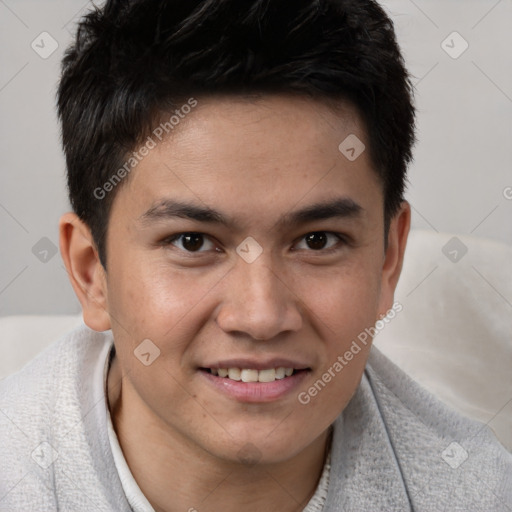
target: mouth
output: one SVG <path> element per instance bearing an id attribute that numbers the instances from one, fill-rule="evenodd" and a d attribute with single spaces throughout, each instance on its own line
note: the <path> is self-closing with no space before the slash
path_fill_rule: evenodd
<path id="1" fill-rule="evenodd" d="M 280 399 L 297 389 L 310 372 L 311 368 L 298 368 L 280 366 L 261 369 L 233 367 L 227 368 L 199 368 L 200 374 L 204 376 L 207 382 L 224 395 L 239 402 L 265 403 Z"/>
<path id="2" fill-rule="evenodd" d="M 288 367 L 282 367 L 263 369 L 259 370 L 255 369 L 233 367 L 231 368 L 199 368 L 203 371 L 220 378 L 232 380 L 237 382 L 252 383 L 258 382 L 261 383 L 267 383 L 288 378 L 300 372 L 308 371 L 308 369 L 296 369 Z"/>

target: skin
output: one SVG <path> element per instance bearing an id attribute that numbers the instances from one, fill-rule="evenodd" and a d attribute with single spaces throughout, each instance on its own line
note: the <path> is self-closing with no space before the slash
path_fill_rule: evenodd
<path id="1" fill-rule="evenodd" d="M 72 212 L 61 217 L 61 253 L 83 310 L 84 322 L 95 331 L 112 329 L 117 353 L 108 377 L 108 402 L 121 447 L 135 480 L 156 511 L 194 510 L 205 511 L 300 511 L 314 493 L 323 468 L 328 428 L 343 410 L 358 387 L 370 348 L 370 343 L 307 405 L 300 404 L 297 394 L 308 389 L 348 349 L 355 338 L 390 309 L 401 268 L 410 222 L 410 207 L 406 201 L 390 223 L 387 251 L 384 247 L 383 192 L 366 150 L 352 163 L 337 148 L 349 134 L 355 134 L 368 146 L 363 124 L 355 109 L 347 104 L 337 112 L 314 100 L 289 96 L 267 96 L 255 101 L 239 98 L 202 99 L 167 140 L 149 153 L 117 191 L 111 214 L 107 238 L 107 273 L 101 265 L 89 229 Z M 235 357 L 285 356 L 307 361 L 310 371 L 298 389 L 280 399 L 265 403 L 243 403 L 218 392 L 197 369 L 209 362 Z M 233 222 L 229 226 L 181 218 L 142 219 L 163 197 L 217 210 Z M 360 214 L 282 225 L 284 216 L 307 206 L 346 197 L 360 205 Z M 147 367 L 133 353 L 143 339 L 150 339 L 160 350 L 160 355 Z M 235 250 L 250 235 L 264 250 L 254 262 L 246 263 Z M 183 237 L 164 244 L 170 236 L 190 232 L 206 234 L 199 252 L 187 252 Z M 325 249 L 307 243 L 306 234 L 324 231 L 314 239 L 327 244 Z M 250 452 L 258 462 L 246 464 L 241 454 Z"/>

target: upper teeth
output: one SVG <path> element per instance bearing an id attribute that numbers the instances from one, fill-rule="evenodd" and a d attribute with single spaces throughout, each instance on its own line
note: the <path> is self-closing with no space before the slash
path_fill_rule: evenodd
<path id="1" fill-rule="evenodd" d="M 291 376 L 293 372 L 293 368 L 277 367 L 279 368 L 273 368 L 261 370 L 233 368 L 225 369 L 220 368 L 218 369 L 211 369 L 212 374 L 221 377 L 227 377 L 232 380 L 246 382 L 272 382 L 278 379 L 282 379 L 285 377 Z"/>

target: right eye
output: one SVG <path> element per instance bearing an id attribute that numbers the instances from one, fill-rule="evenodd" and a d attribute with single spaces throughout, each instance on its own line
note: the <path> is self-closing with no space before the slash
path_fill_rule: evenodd
<path id="1" fill-rule="evenodd" d="M 162 243 L 165 245 L 171 245 L 185 252 L 206 252 L 215 248 L 215 244 L 204 234 L 195 232 L 187 232 L 174 235 L 165 239 Z"/>

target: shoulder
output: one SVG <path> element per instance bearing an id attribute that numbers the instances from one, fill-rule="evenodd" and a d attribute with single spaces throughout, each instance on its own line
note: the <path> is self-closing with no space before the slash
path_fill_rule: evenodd
<path id="1" fill-rule="evenodd" d="M 372 392 L 402 472 L 405 484 L 418 502 L 432 507 L 433 496 L 445 496 L 446 501 L 461 509 L 461 504 L 477 503 L 494 507 L 501 506 L 492 510 L 506 509 L 505 504 L 512 507 L 512 456 L 497 439 L 489 427 L 481 422 L 463 416 L 446 405 L 422 387 L 380 352 L 376 347 L 372 347 L 365 372 L 365 376 Z"/>
<path id="2" fill-rule="evenodd" d="M 0 381 L 0 406 L 3 410 L 12 408 L 20 410 L 23 403 L 34 419 L 33 414 L 39 412 L 48 413 L 50 404 L 55 402 L 61 391 L 77 384 L 84 377 L 92 371 L 100 355 L 111 339 L 107 333 L 94 332 L 82 324 L 65 335 L 50 345 L 25 365 L 22 369 Z"/>
<path id="3" fill-rule="evenodd" d="M 81 325 L 49 346 L 17 372 L 0 381 L 0 510 L 5 503 L 1 498 L 6 498 L 9 505 L 29 509 L 36 503 L 41 504 L 41 509 L 51 509 L 51 501 L 54 495 L 52 489 L 55 483 L 55 462 L 67 454 L 67 440 L 75 445 L 77 451 L 83 448 L 75 440 L 83 438 L 82 419 L 100 402 L 96 383 L 101 380 L 100 371 L 111 343 L 110 331 L 99 333 Z"/>

